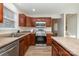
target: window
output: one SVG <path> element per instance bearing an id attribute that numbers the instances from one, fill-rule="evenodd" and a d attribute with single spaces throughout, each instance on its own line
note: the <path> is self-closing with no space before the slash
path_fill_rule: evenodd
<path id="1" fill-rule="evenodd" d="M 4 16 L 3 20 L 4 18 L 3 23 L 0 24 L 0 28 L 15 28 L 15 20 L 14 22 L 15 16 L 14 18 L 15 14 L 15 13 L 6 7 L 4 5 L 3 14 L 3 18 Z"/>

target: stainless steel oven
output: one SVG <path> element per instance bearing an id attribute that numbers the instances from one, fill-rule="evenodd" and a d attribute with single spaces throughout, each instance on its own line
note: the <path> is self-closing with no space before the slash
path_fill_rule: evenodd
<path id="1" fill-rule="evenodd" d="M 46 31 L 45 30 L 46 26 L 46 22 L 36 22 L 35 35 L 36 38 L 35 41 L 36 44 L 45 44 L 46 42 Z"/>
<path id="2" fill-rule="evenodd" d="M 38 44 L 46 44 L 46 36 L 36 36 L 36 38 L 35 43 Z"/>

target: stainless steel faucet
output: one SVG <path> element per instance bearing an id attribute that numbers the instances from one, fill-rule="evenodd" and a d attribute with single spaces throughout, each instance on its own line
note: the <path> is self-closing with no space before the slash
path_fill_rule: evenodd
<path id="1" fill-rule="evenodd" d="M 15 35 L 15 33 L 11 33 L 11 36 L 14 37 Z"/>

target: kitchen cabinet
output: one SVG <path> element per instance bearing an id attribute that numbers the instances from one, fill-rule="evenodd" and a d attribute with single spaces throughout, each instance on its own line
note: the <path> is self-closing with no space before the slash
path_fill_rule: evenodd
<path id="1" fill-rule="evenodd" d="M 35 45 L 35 35 L 36 34 L 32 33 L 30 35 L 31 39 L 30 37 L 30 43 L 31 45 Z"/>
<path id="2" fill-rule="evenodd" d="M 30 43 L 30 34 L 29 34 L 25 36 L 25 40 L 26 50 L 27 52 L 28 47 L 29 49 Z"/>
<path id="3" fill-rule="evenodd" d="M 0 3 L 0 23 L 4 22 L 3 21 L 3 3 Z"/>
<path id="4" fill-rule="evenodd" d="M 47 18 L 45 19 L 46 25 L 46 27 L 51 27 L 52 25 L 52 19 L 51 18 Z"/>
<path id="5" fill-rule="evenodd" d="M 26 27 L 26 16 L 23 14 L 19 14 L 19 26 Z"/>
<path id="6" fill-rule="evenodd" d="M 35 27 L 35 22 L 39 21 L 46 22 L 46 27 L 51 27 L 52 25 L 52 21 L 51 17 L 38 17 L 34 18 L 33 16 L 32 21 L 32 27 Z"/>
<path id="7" fill-rule="evenodd" d="M 72 56 L 72 54 L 68 51 L 55 41 L 52 39 L 52 56 Z"/>
<path id="8" fill-rule="evenodd" d="M 29 38 L 30 35 L 29 34 L 25 36 L 21 38 L 20 37 L 19 46 L 19 55 L 22 56 L 23 56 L 29 47 L 30 45 L 30 36 Z"/>
<path id="9" fill-rule="evenodd" d="M 30 40 L 31 36 L 29 33 L 27 36 L 28 41 L 27 39 L 28 45 L 29 47 L 31 43 L 30 41 L 31 39 Z"/>
<path id="10" fill-rule="evenodd" d="M 46 35 L 47 43 L 46 41 L 47 45 L 51 45 L 52 43 L 51 35 L 52 34 L 48 33 Z"/>
<path id="11" fill-rule="evenodd" d="M 31 21 L 32 17 L 27 16 L 26 21 L 27 22 L 26 25 L 28 27 L 32 27 L 32 19 Z"/>
<path id="12" fill-rule="evenodd" d="M 24 38 L 21 38 L 19 42 L 19 55 L 22 56 L 24 55 L 25 49 L 25 45 Z"/>
<path id="13" fill-rule="evenodd" d="M 52 55 L 55 56 L 59 56 L 58 50 L 54 44 L 52 44 Z"/>

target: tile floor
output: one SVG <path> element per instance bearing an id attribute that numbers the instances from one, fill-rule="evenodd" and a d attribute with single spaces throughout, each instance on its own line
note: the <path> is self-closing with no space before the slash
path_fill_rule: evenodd
<path id="1" fill-rule="evenodd" d="M 25 52 L 25 56 L 51 56 L 51 46 L 30 46 L 26 53 Z"/>

